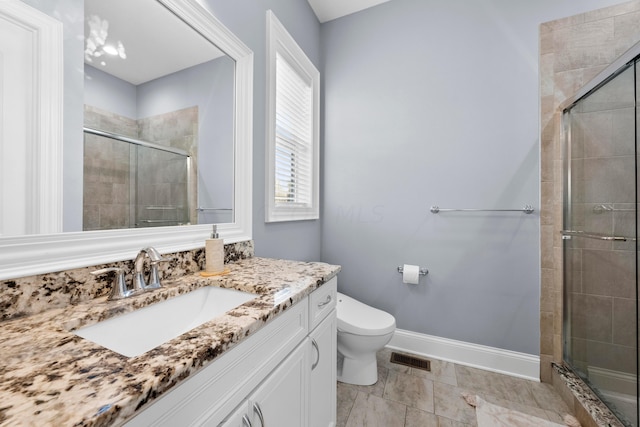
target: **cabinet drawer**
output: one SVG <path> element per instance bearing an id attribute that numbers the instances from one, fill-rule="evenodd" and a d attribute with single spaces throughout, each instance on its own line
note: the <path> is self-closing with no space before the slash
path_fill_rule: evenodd
<path id="1" fill-rule="evenodd" d="M 337 277 L 335 277 L 321 286 L 309 296 L 309 329 L 312 330 L 329 314 L 336 305 L 337 297 Z"/>

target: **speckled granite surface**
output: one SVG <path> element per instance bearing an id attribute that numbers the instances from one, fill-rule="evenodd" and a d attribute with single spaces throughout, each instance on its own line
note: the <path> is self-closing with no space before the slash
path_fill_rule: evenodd
<path id="1" fill-rule="evenodd" d="M 133 269 L 133 260 L 128 260 L 101 265 L 8 280 L 0 281 L 0 320 L 6 320 L 38 313 L 46 310 L 65 307 L 71 304 L 76 304 L 109 294 L 111 287 L 111 279 L 105 276 L 97 278 L 89 273 L 95 270 L 107 267 L 119 267 L 128 272 L 127 282 L 131 284 L 131 273 Z M 171 257 L 172 261 L 158 264 L 163 277 L 177 277 L 203 270 L 205 263 L 204 248 L 194 250 L 163 255 Z M 225 245 L 225 263 L 252 257 L 254 252 L 253 240 Z"/>
<path id="2" fill-rule="evenodd" d="M 109 302 L 103 297 L 10 320 L 0 323 L 0 425 L 69 426 L 92 426 L 119 425 L 143 408 L 148 403 L 220 355 L 337 274 L 341 267 L 322 263 L 310 263 L 249 257 L 229 264 L 230 274 L 213 278 L 203 278 L 197 273 L 166 281 L 165 288 L 125 300 Z M 76 336 L 70 330 L 200 287 L 210 285 L 237 289 L 258 294 L 257 298 L 140 356 L 127 358 Z M 278 298 L 278 291 L 289 289 L 286 299 Z"/>
<path id="3" fill-rule="evenodd" d="M 603 427 L 624 427 L 624 425 L 598 397 L 594 393 L 585 383 L 568 368 L 559 364 L 553 363 L 553 367 L 563 380 L 567 387 L 588 413 L 597 425 Z"/>

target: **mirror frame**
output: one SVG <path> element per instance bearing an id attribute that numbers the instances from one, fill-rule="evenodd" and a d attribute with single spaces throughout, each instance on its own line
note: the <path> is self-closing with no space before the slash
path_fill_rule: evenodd
<path id="1" fill-rule="evenodd" d="M 198 225 L 76 232 L 0 238 L 0 280 L 22 277 L 132 259 L 142 247 L 153 246 L 162 253 L 178 252 L 204 247 L 204 240 L 210 236 L 211 224 Z M 218 230 L 225 243 L 233 243 L 252 239 L 252 191 L 253 79 L 253 52 L 246 46 L 211 13 L 194 0 L 156 0 L 235 61 L 234 184 L 234 223 L 219 224 Z M 62 153 L 62 138 L 52 142 L 54 152 Z"/>

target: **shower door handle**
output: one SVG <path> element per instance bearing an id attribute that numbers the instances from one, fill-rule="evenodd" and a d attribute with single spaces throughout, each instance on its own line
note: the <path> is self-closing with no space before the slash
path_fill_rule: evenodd
<path id="1" fill-rule="evenodd" d="M 562 230 L 561 232 L 563 239 L 574 237 L 581 237 L 591 239 L 601 240 L 608 241 L 620 241 L 635 240 L 635 238 L 630 238 L 623 236 L 610 236 L 602 234 L 594 233 L 589 233 L 582 231 L 566 230 Z"/>

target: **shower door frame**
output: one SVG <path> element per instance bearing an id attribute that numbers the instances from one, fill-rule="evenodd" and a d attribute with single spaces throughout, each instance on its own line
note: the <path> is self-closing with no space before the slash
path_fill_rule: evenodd
<path id="1" fill-rule="evenodd" d="M 563 265 L 566 261 L 566 239 L 571 239 L 571 233 L 566 230 L 572 230 L 572 164 L 572 131 L 570 111 L 576 104 L 601 88 L 624 72 L 633 66 L 634 80 L 634 134 L 635 156 L 635 181 L 636 185 L 635 198 L 636 213 L 635 218 L 635 238 L 636 246 L 635 250 L 636 302 L 636 310 L 635 314 L 636 324 L 635 344 L 636 350 L 636 398 L 640 404 L 640 358 L 638 356 L 640 336 L 639 299 L 640 294 L 638 288 L 639 279 L 638 248 L 638 191 L 639 157 L 638 142 L 638 115 L 640 106 L 638 80 L 640 76 L 637 69 L 640 65 L 640 42 L 632 47 L 579 90 L 575 95 L 568 99 L 559 106 L 561 113 L 561 134 L 563 162 L 563 225 L 562 229 L 563 249 Z M 572 299 L 567 297 L 567 283 L 571 283 L 573 271 L 562 265 L 563 281 L 562 294 L 563 302 L 562 335 L 562 360 L 564 365 L 582 379 L 574 370 L 572 364 L 567 362 L 570 358 L 567 341 L 571 339 L 572 323 L 569 319 L 572 312 Z M 640 405 L 636 409 L 636 422 L 640 422 Z M 605 237 L 615 241 L 615 235 Z"/>
<path id="2" fill-rule="evenodd" d="M 192 176 L 193 167 L 191 155 L 186 151 L 180 148 L 162 145 L 151 142 L 133 138 L 123 135 L 98 129 L 87 127 L 83 127 L 83 134 L 88 134 L 126 143 L 130 144 L 136 148 L 135 154 L 131 154 L 136 161 L 136 165 L 130 173 L 134 174 L 134 179 L 130 180 L 130 186 L 137 186 L 138 179 L 137 154 L 138 152 L 137 147 L 142 147 L 165 152 L 185 157 L 186 167 L 186 183 L 187 191 L 186 210 L 189 221 L 185 224 L 180 225 L 188 225 L 194 216 L 192 212 L 192 184 L 194 180 Z M 137 189 L 135 190 L 136 197 L 130 199 L 131 210 L 130 213 L 130 220 L 131 228 L 153 228 L 153 226 L 149 227 L 141 227 L 137 224 L 138 218 Z M 164 223 L 155 227 L 168 225 Z"/>

